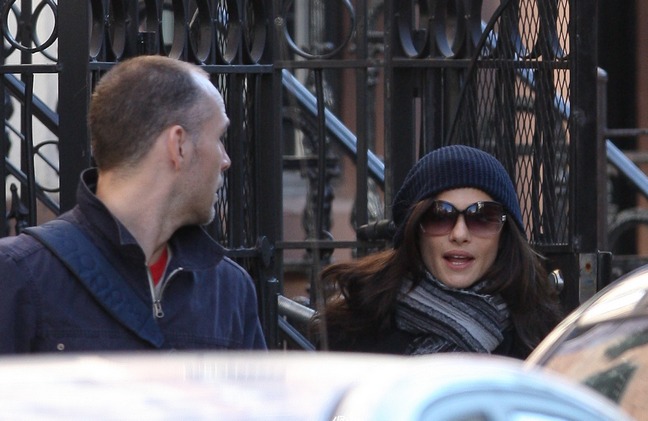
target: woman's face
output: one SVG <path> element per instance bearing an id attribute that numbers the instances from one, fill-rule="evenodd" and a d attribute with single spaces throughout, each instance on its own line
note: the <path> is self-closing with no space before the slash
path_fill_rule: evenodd
<path id="1" fill-rule="evenodd" d="M 448 287 L 460 289 L 467 288 L 482 278 L 494 262 L 497 256 L 501 231 L 491 236 L 477 236 L 471 233 L 467 226 L 463 215 L 459 215 L 456 223 L 449 233 L 442 235 L 427 235 L 421 232 L 419 237 L 422 260 L 429 272 Z M 451 203 L 457 210 L 462 211 L 472 204 L 479 201 L 493 201 L 492 197 L 480 190 L 472 188 L 460 188 L 442 192 L 434 198 Z"/>

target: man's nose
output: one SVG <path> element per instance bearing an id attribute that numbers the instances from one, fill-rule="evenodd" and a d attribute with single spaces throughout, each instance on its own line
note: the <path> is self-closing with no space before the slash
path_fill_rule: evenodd
<path id="1" fill-rule="evenodd" d="M 222 171 L 225 171 L 230 168 L 231 164 L 231 159 L 223 147 L 222 153 L 223 151 L 223 160 L 221 168 L 222 166 Z"/>

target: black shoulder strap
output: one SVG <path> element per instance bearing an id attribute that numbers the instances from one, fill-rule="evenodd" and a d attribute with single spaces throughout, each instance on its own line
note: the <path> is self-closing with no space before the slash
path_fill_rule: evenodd
<path id="1" fill-rule="evenodd" d="M 27 228 L 22 231 L 37 239 L 62 261 L 65 266 L 76 276 L 87 289 L 112 316 L 139 336 L 157 347 L 161 347 L 164 341 L 163 334 L 154 320 L 152 311 L 145 306 L 138 305 L 140 299 L 122 277 L 101 253 L 87 236 L 74 224 L 61 219 L 55 219 L 39 226 Z"/>

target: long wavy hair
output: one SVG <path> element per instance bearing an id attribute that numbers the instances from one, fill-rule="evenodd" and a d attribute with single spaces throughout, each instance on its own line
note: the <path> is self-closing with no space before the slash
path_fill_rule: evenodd
<path id="1" fill-rule="evenodd" d="M 399 247 L 378 252 L 353 261 L 330 265 L 322 271 L 321 278 L 325 285 L 335 292 L 328 301 L 322 313 L 318 314 L 313 321 L 315 325 L 325 318 L 327 330 L 335 332 L 339 340 L 350 343 L 359 337 L 377 335 L 393 327 L 393 316 L 398 295 L 403 281 L 408 278 L 412 280 L 415 287 L 424 278 L 425 266 L 421 257 L 419 220 L 432 204 L 432 198 L 417 203 L 411 210 L 404 224 L 403 241 Z M 489 280 L 488 287 L 482 292 L 490 294 L 499 293 L 507 303 L 515 330 L 522 341 L 531 351 L 561 319 L 561 311 L 557 291 L 549 282 L 542 258 L 531 246 L 515 225 L 508 221 L 504 225 L 500 238 L 497 258 L 483 278 Z"/>

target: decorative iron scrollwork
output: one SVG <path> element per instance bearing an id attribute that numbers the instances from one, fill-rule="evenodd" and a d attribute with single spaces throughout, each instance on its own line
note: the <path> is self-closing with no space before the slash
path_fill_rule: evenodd
<path id="1" fill-rule="evenodd" d="M 57 5 L 53 0 L 41 0 L 33 9 L 30 14 L 23 14 L 20 9 L 16 6 L 16 0 L 5 1 L 2 12 L 2 31 L 4 39 L 15 49 L 23 52 L 32 53 L 40 53 L 47 54 L 46 51 L 57 39 L 57 23 L 56 25 Z M 49 34 L 42 42 L 37 31 L 45 26 L 38 23 L 46 8 L 53 14 L 52 25 L 49 29 Z M 10 15 L 14 16 L 17 22 L 14 28 L 10 26 Z M 14 34 L 11 29 L 15 29 Z M 11 50 L 7 52 L 10 54 Z"/>
<path id="2" fill-rule="evenodd" d="M 346 8 L 349 19 L 349 26 L 345 35 L 341 42 L 337 46 L 327 45 L 324 49 L 320 44 L 319 48 L 313 48 L 308 51 L 306 51 L 304 46 L 298 46 L 291 35 L 289 29 L 288 25 L 286 25 L 287 17 L 293 4 L 293 0 L 289 0 L 284 3 L 280 19 L 274 22 L 283 32 L 285 41 L 292 52 L 306 59 L 327 59 L 335 56 L 348 47 L 352 39 L 355 29 L 355 9 L 349 0 L 341 0 L 342 5 Z"/>
<path id="3" fill-rule="evenodd" d="M 199 64 L 212 65 L 258 64 L 270 49 L 267 47 L 268 15 L 262 0 L 158 0 L 140 0 L 134 8 L 129 1 L 120 1 L 90 0 L 90 59 L 96 61 L 117 61 L 134 52 L 142 33 L 147 33 L 155 50 L 146 53 L 163 54 L 173 58 L 193 61 Z"/>

